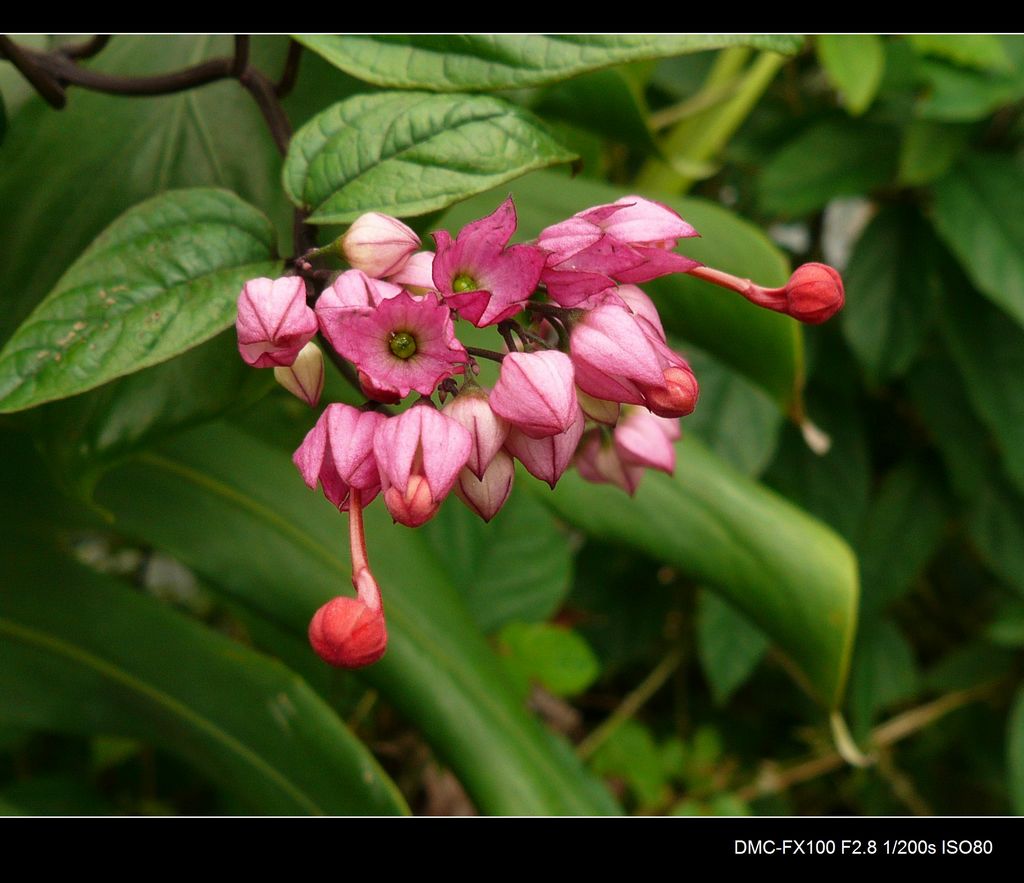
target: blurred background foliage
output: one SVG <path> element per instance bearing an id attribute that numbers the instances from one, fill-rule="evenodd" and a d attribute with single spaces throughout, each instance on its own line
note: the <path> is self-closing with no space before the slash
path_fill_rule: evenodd
<path id="1" fill-rule="evenodd" d="M 548 52 L 548 73 L 453 38 L 308 38 L 295 91 L 284 102 L 296 129 L 332 103 L 393 88 L 494 93 L 580 158 L 574 169 L 537 170 L 452 206 L 409 219 L 418 230 L 455 229 L 514 194 L 523 239 L 581 209 L 636 191 L 674 205 L 703 235 L 680 250 L 725 270 L 778 286 L 798 263 L 822 259 L 843 271 L 848 305 L 833 322 L 806 330 L 687 277 L 650 284 L 668 330 L 701 379 L 701 404 L 684 426 L 676 477 L 647 475 L 635 500 L 567 474 L 554 493 L 524 475 L 506 509 L 485 526 L 453 499 L 419 532 L 392 526 L 379 506 L 367 513 L 370 550 L 392 624 L 392 644 L 383 662 L 355 675 L 326 669 L 304 643 L 310 613 L 349 583 L 343 519 L 303 487 L 288 458 L 314 419 L 306 407 L 238 360 L 232 329 L 161 363 L 84 393 L 0 416 L 3 584 L 0 590 L 0 813 L 267 813 L 1008 814 L 1024 808 L 1024 37 L 920 34 L 757 38 L 716 44 L 705 38 L 589 38 Z M 174 187 L 226 186 L 271 218 L 282 255 L 291 254 L 291 211 L 280 184 L 281 162 L 255 108 L 231 81 L 164 98 L 129 99 L 72 90 L 66 110 L 49 109 L 7 63 L 0 63 L 0 235 L 3 239 L 0 340 L 7 341 L 95 237 L 129 207 Z M 226 37 L 117 37 L 90 65 L 122 73 L 164 72 L 229 50 Z M 256 38 L 255 60 L 275 72 L 287 53 L 287 37 Z M 330 375 L 325 400 L 356 400 L 339 375 Z M 439 72 L 424 60 L 443 52 L 454 62 Z M 18 42 L 45 49 L 53 40 L 23 36 Z"/>

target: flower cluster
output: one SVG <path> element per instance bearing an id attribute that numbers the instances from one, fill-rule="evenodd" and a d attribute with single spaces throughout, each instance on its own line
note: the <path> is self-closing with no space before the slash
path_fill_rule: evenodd
<path id="1" fill-rule="evenodd" d="M 367 402 L 361 409 L 335 402 L 326 407 L 292 458 L 306 483 L 349 515 L 354 597 L 341 596 L 324 605 L 312 619 L 308 635 L 316 653 L 333 665 L 351 668 L 372 664 L 384 653 L 387 639 L 381 595 L 367 559 L 361 510 L 380 494 L 394 521 L 415 528 L 433 517 L 451 491 L 485 522 L 497 515 L 512 491 L 515 461 L 553 488 L 572 463 L 587 481 L 615 484 L 633 495 L 646 469 L 673 472 L 680 419 L 696 407 L 699 385 L 685 358 L 669 345 L 655 305 L 637 284 L 671 273 L 688 273 L 738 292 L 753 302 L 812 323 L 824 321 L 843 305 L 842 281 L 832 267 L 804 264 L 782 289 L 766 289 L 675 253 L 678 240 L 698 233 L 669 207 L 635 196 L 588 209 L 542 231 L 534 243 L 509 245 L 518 221 L 511 197 L 490 215 L 465 226 L 454 239 L 446 230 L 434 233 L 435 252 L 422 250 L 419 236 L 399 220 L 375 212 L 359 218 L 335 245 L 350 266 L 314 297 L 324 271 L 311 272 L 309 260 L 296 260 L 299 275 L 248 281 L 239 297 L 237 327 L 240 354 L 253 367 L 273 367 L 279 383 L 315 408 L 325 380 L 322 350 L 311 340 L 318 332 L 336 360 L 350 363 Z M 466 346 L 456 337 L 456 319 L 496 329 L 502 342 L 495 351 Z M 500 362 L 499 378 L 489 391 L 477 381 L 481 357 Z M 389 410 L 415 392 L 418 400 L 396 415 Z"/>

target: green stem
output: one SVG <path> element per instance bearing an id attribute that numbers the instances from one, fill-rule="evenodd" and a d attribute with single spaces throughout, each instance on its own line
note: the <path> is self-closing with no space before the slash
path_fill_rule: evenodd
<path id="1" fill-rule="evenodd" d="M 786 60 L 784 56 L 775 53 L 765 52 L 760 54 L 744 75 L 733 96 L 727 101 L 678 123 L 662 142 L 663 152 L 669 163 L 654 159 L 648 160 L 637 179 L 638 189 L 671 193 L 685 193 L 697 180 L 668 164 L 675 160 L 682 166 L 705 163 L 718 156 L 752 110 Z M 749 50 L 731 49 L 721 52 L 704 85 L 704 89 L 716 91 L 736 75 L 748 58 Z"/>

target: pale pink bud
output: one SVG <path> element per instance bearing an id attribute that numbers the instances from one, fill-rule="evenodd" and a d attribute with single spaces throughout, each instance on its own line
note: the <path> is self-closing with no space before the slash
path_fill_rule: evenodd
<path id="1" fill-rule="evenodd" d="M 322 392 L 325 376 L 322 350 L 311 340 L 299 353 L 292 365 L 286 367 L 278 366 L 274 368 L 274 376 L 276 381 L 294 395 L 312 407 L 316 406 Z"/>
<path id="2" fill-rule="evenodd" d="M 584 479 L 593 483 L 607 483 L 616 485 L 631 496 L 634 494 L 645 471 L 643 466 L 625 463 L 621 458 L 611 438 L 599 429 L 593 429 L 585 432 L 575 459 L 577 470 Z"/>
<path id="3" fill-rule="evenodd" d="M 577 400 L 585 415 L 590 420 L 610 426 L 616 425 L 620 412 L 620 402 L 601 399 L 591 396 L 577 387 Z"/>
<path id="4" fill-rule="evenodd" d="M 785 313 L 800 321 L 809 324 L 820 324 L 827 320 L 843 307 L 845 299 L 843 283 L 840 274 L 833 268 L 824 263 L 805 263 L 794 271 L 785 287 L 786 303 Z"/>
<path id="5" fill-rule="evenodd" d="M 630 407 L 625 409 L 624 417 L 616 427 L 613 434 L 615 451 L 623 464 L 657 469 L 668 474 L 673 474 L 676 457 L 673 442 L 681 436 L 678 419 L 661 418 L 642 408 Z"/>
<path id="6" fill-rule="evenodd" d="M 486 391 L 479 387 L 470 387 L 464 389 L 442 408 L 442 413 L 455 420 L 470 432 L 472 439 L 472 448 L 466 467 L 474 473 L 478 479 L 483 479 L 484 473 L 495 456 L 503 446 L 509 431 L 509 422 L 496 414 L 489 405 Z"/>
<path id="7" fill-rule="evenodd" d="M 414 294 L 423 294 L 435 289 L 432 275 L 434 255 L 432 251 L 420 251 L 412 255 L 398 272 L 389 276 L 387 281 L 399 285 Z"/>
<path id="8" fill-rule="evenodd" d="M 504 505 L 511 492 L 514 476 L 514 463 L 512 457 L 505 450 L 499 450 L 486 469 L 482 477 L 478 479 L 468 467 L 461 470 L 453 492 L 474 512 L 486 522 L 490 521 Z"/>
<path id="9" fill-rule="evenodd" d="M 259 368 L 291 365 L 300 351 L 317 331 L 316 314 L 307 306 L 305 284 L 300 277 L 292 276 L 273 280 L 263 277 L 251 280 L 245 284 L 239 296 L 236 323 L 239 352 L 248 365 Z"/>
<path id="10" fill-rule="evenodd" d="M 525 434 L 533 438 L 542 438 L 564 432 L 571 426 L 579 409 L 575 393 L 572 362 L 566 354 L 553 350 L 530 353 L 510 353 L 502 361 L 499 379 L 490 395 L 490 405 L 494 412 L 507 420 Z"/>
<path id="11" fill-rule="evenodd" d="M 455 420 L 440 413 L 431 404 L 420 402 L 399 415 L 386 420 L 375 435 L 373 447 L 384 492 L 385 503 L 396 521 L 415 528 L 433 516 L 453 486 L 460 470 L 464 467 L 472 449 L 472 440 L 469 432 Z"/>
<path id="12" fill-rule="evenodd" d="M 553 488 L 571 461 L 584 430 L 585 419 L 582 411 L 577 404 L 574 421 L 566 431 L 555 435 L 537 439 L 532 438 L 513 426 L 506 441 L 505 447 L 534 476 L 546 482 Z"/>
<path id="13" fill-rule="evenodd" d="M 361 270 L 369 276 L 378 278 L 390 276 L 400 271 L 408 259 L 421 246 L 421 241 L 414 231 L 398 219 L 381 213 L 372 212 L 361 215 L 339 240 L 339 247 L 345 258 L 353 268 Z"/>
<path id="14" fill-rule="evenodd" d="M 308 631 L 309 641 L 318 655 L 329 664 L 346 669 L 360 668 L 376 662 L 386 652 L 387 634 L 384 615 L 381 607 L 371 608 L 359 598 L 339 596 L 324 604 L 312 618 Z M 364 577 L 372 578 L 367 571 L 363 571 Z"/>

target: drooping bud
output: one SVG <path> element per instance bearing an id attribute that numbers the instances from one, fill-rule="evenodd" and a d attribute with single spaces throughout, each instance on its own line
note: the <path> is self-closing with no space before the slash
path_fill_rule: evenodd
<path id="1" fill-rule="evenodd" d="M 505 447 L 534 476 L 546 482 L 553 488 L 570 463 L 584 430 L 585 420 L 582 410 L 577 406 L 574 421 L 566 431 L 558 434 L 538 439 L 532 438 L 513 426 L 506 441 Z"/>
<path id="2" fill-rule="evenodd" d="M 263 277 L 247 281 L 239 296 L 236 323 L 239 352 L 248 365 L 259 368 L 292 365 L 300 351 L 317 331 L 316 314 L 307 306 L 305 283 L 300 277 L 292 276 L 273 280 Z"/>
<path id="3" fill-rule="evenodd" d="M 325 377 L 323 355 L 320 348 L 311 340 L 305 345 L 291 365 L 286 367 L 278 366 L 274 368 L 274 376 L 276 381 L 294 395 L 312 407 L 316 406 L 322 392 Z"/>
<path id="4" fill-rule="evenodd" d="M 398 219 L 381 213 L 371 212 L 360 216 L 338 242 L 339 250 L 352 267 L 365 272 L 368 276 L 378 278 L 390 276 L 401 271 L 410 256 L 421 246 L 421 241 L 414 231 Z"/>
<path id="5" fill-rule="evenodd" d="M 468 467 L 461 470 L 453 491 L 462 502 L 486 522 L 490 521 L 504 505 L 510 495 L 514 478 L 514 463 L 511 455 L 504 450 L 499 450 L 487 467 L 482 477 L 478 479 Z"/>
<path id="6" fill-rule="evenodd" d="M 812 262 L 804 264 L 795 270 L 785 288 L 787 304 L 785 312 L 800 321 L 809 324 L 819 324 L 829 319 L 843 307 L 845 301 L 844 288 L 840 274 L 833 268 L 825 264 Z"/>
<path id="7" fill-rule="evenodd" d="M 613 435 L 615 449 L 622 463 L 656 469 L 672 475 L 675 467 L 675 449 L 672 443 L 680 438 L 681 432 L 678 419 L 671 419 L 658 416 L 645 409 L 637 407 L 626 407 L 623 418 L 615 428 Z"/>
<path id="8" fill-rule="evenodd" d="M 589 482 L 614 484 L 631 496 L 634 494 L 644 473 L 644 467 L 634 464 L 627 464 L 622 460 L 612 439 L 601 429 L 596 428 L 585 432 L 576 456 L 576 467 L 582 477 Z"/>
<path id="9" fill-rule="evenodd" d="M 478 479 L 482 480 L 488 467 L 505 442 L 510 426 L 507 420 L 495 413 L 489 404 L 486 391 L 476 385 L 465 388 L 442 408 L 442 413 L 455 420 L 470 432 L 472 440 L 472 449 L 465 467 L 472 471 Z"/>
<path id="10" fill-rule="evenodd" d="M 326 662 L 334 666 L 349 669 L 361 668 L 377 661 L 385 653 L 387 642 L 386 626 L 382 608 L 372 609 L 356 597 L 339 596 L 326 603 L 316 612 L 309 625 L 308 636 L 313 649 Z"/>
<path id="11" fill-rule="evenodd" d="M 490 405 L 494 412 L 508 421 L 531 438 L 542 438 L 565 432 L 573 423 L 579 408 L 576 397 L 572 362 L 566 354 L 553 350 L 530 353 L 510 353 L 502 361 L 499 379 L 489 397 Z"/>

